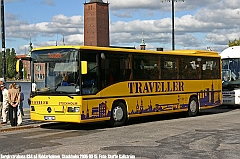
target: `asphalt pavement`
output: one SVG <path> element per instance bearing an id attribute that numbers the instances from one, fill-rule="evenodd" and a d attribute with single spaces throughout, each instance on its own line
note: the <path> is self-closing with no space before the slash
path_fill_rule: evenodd
<path id="1" fill-rule="evenodd" d="M 24 114 L 22 124 L 19 126 L 13 127 L 10 125 L 10 121 L 7 121 L 9 122 L 5 125 L 1 125 L 0 123 L 0 132 L 4 132 L 9 131 L 19 130 L 28 129 L 41 127 L 41 125 L 48 123 L 50 122 L 34 121 L 33 122 L 30 118 L 30 108 L 24 108 Z M 226 109 L 216 109 L 215 112 L 216 110 L 221 111 Z M 225 108 L 225 106 L 221 106 L 221 108 Z M 208 110 L 207 110 L 205 111 L 210 111 Z M 202 112 L 203 114 L 205 113 L 203 112 Z"/>
<path id="2" fill-rule="evenodd" d="M 8 124 L 2 125 L 0 123 L 0 132 L 11 131 L 15 130 L 28 129 L 33 128 L 40 127 L 41 124 L 43 124 L 43 122 L 36 121 L 32 121 L 30 118 L 30 109 L 28 108 L 24 108 L 24 114 L 23 118 L 22 123 L 20 126 L 12 127 L 9 120 L 7 123 Z"/>

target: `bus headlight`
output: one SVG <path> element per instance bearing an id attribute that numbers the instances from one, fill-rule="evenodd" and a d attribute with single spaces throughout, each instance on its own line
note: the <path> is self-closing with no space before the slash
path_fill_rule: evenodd
<path id="1" fill-rule="evenodd" d="M 74 112 L 80 112 L 80 107 L 74 107 Z"/>
<path id="2" fill-rule="evenodd" d="M 68 112 L 80 112 L 80 107 L 68 107 L 67 111 L 68 109 Z"/>

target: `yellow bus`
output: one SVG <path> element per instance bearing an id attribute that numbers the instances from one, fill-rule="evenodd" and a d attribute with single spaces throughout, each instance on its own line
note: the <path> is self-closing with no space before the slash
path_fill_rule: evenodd
<path id="1" fill-rule="evenodd" d="M 200 110 L 214 107 L 220 105 L 222 100 L 221 58 L 217 52 L 202 50 L 181 50 L 167 51 L 139 50 L 132 48 L 100 47 L 91 46 L 54 46 L 50 47 L 35 48 L 31 53 L 31 84 L 32 82 L 30 109 L 31 120 L 41 121 L 83 123 L 101 121 L 108 121 L 113 126 L 119 126 L 125 124 L 129 118 L 143 116 L 187 111 L 189 116 L 194 116 L 198 114 Z"/>

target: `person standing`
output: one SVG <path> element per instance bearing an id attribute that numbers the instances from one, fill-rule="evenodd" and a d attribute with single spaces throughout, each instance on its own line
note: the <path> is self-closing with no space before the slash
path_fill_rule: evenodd
<path id="1" fill-rule="evenodd" d="M 0 119 L 2 119 L 2 110 L 3 102 L 3 98 L 2 91 L 0 91 Z M 3 85 L 4 83 L 4 78 L 0 78 L 0 85 Z M 2 121 L 1 124 L 4 124 Z"/>
<path id="2" fill-rule="evenodd" d="M 5 86 L 6 85 L 0 85 L 2 94 L 3 96 L 3 101 L 2 106 L 3 104 L 2 111 L 2 124 L 5 124 L 3 125 L 7 124 L 8 118 L 8 111 L 9 107 L 8 98 L 8 91 Z"/>
<path id="3" fill-rule="evenodd" d="M 17 125 L 20 126 L 22 122 L 22 116 L 24 116 L 23 105 L 24 95 L 22 91 L 21 93 L 21 87 L 22 86 L 18 85 L 15 87 L 18 88 L 20 95 L 20 102 L 18 106 L 18 110 L 17 117 L 18 115 Z"/>
<path id="4" fill-rule="evenodd" d="M 18 107 L 17 109 L 19 102 L 20 104 L 20 94 L 18 89 L 16 89 L 16 85 L 15 83 L 11 83 L 9 86 L 8 95 L 9 106 L 9 110 L 10 122 L 12 127 L 17 126 L 17 111 Z"/>
<path id="5" fill-rule="evenodd" d="M 35 80 L 33 84 L 32 82 L 32 90 L 34 93 L 37 89 L 37 85 Z"/>

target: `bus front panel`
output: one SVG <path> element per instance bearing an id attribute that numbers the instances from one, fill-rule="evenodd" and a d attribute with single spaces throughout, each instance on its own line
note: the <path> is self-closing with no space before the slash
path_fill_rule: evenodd
<path id="1" fill-rule="evenodd" d="M 30 111 L 31 119 L 32 120 L 41 121 L 62 122 L 71 122 L 80 123 L 81 114 L 82 110 L 82 97 L 78 96 L 36 96 L 31 99 Z"/>

